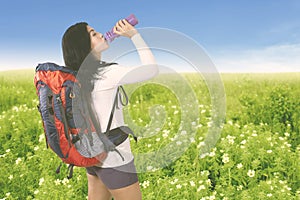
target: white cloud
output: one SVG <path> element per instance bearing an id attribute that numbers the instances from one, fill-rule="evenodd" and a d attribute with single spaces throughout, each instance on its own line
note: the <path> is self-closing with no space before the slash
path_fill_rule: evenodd
<path id="1" fill-rule="evenodd" d="M 276 45 L 258 49 L 244 50 L 246 51 L 225 52 L 221 54 L 213 60 L 216 65 L 217 69 L 221 72 L 300 72 L 300 44 L 290 44 L 288 45 Z"/>

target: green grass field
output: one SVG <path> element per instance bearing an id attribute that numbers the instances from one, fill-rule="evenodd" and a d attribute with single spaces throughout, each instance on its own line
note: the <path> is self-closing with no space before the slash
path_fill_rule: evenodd
<path id="1" fill-rule="evenodd" d="M 211 96 L 204 80 L 196 74 L 182 74 L 183 79 L 179 80 L 171 76 L 161 76 L 156 79 L 162 79 L 161 83 L 168 82 L 169 87 L 159 84 L 152 83 L 139 85 L 131 85 L 124 87 L 131 95 L 129 106 L 124 111 L 126 121 L 141 138 L 136 145 L 132 140 L 132 149 L 135 155 L 148 155 L 148 157 L 136 158 L 137 166 L 148 170 L 138 174 L 144 199 L 208 200 L 219 199 L 223 200 L 242 199 L 250 200 L 267 199 L 300 199 L 300 73 L 276 74 L 221 74 L 226 96 L 226 118 L 222 127 L 221 137 L 217 141 L 216 145 L 204 157 L 200 150 L 204 143 L 207 132 L 211 128 L 212 113 Z M 0 72 L 0 170 L 0 199 L 42 199 L 87 199 L 87 179 L 83 168 L 74 168 L 74 178 L 67 180 L 67 166 L 63 165 L 60 174 L 54 173 L 61 160 L 49 149 L 46 149 L 45 140 L 40 115 L 36 107 L 38 103 L 33 80 L 34 71 L 30 70 Z M 166 158 L 165 163 L 160 160 L 163 167 L 154 166 L 151 152 L 166 153 L 160 159 Z M 182 80 L 189 85 L 193 94 L 187 92 Z M 171 156 L 172 152 L 180 151 L 180 153 Z"/>

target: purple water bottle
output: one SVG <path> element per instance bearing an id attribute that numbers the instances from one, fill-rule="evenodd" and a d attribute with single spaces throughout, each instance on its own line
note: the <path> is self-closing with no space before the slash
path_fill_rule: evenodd
<path id="1" fill-rule="evenodd" d="M 112 29 L 104 34 L 104 36 L 108 42 L 112 42 L 116 37 L 119 37 L 119 35 L 114 33 L 113 31 L 113 27 Z M 128 22 L 129 23 L 133 26 L 135 26 L 138 22 L 138 21 L 134 14 L 129 15 L 127 18 L 125 18 Z"/>

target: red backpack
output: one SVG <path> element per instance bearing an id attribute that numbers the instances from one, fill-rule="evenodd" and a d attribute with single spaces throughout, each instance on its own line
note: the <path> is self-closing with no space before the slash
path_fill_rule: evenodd
<path id="1" fill-rule="evenodd" d="M 72 177 L 73 166 L 86 167 L 93 166 L 100 163 L 98 157 L 105 158 L 108 151 L 117 151 L 114 144 L 109 140 L 107 136 L 99 131 L 99 127 L 95 126 L 86 108 L 86 103 L 80 93 L 80 84 L 76 77 L 76 72 L 68 68 L 51 63 L 44 63 L 37 66 L 34 81 L 36 88 L 39 101 L 38 109 L 41 115 L 44 130 L 46 138 L 46 143 L 61 159 L 65 163 L 70 164 L 69 168 L 70 172 L 68 179 Z M 96 150 L 90 152 L 83 143 L 89 143 L 88 146 L 97 146 Z M 106 131 L 109 131 L 110 126 L 114 109 L 112 109 L 111 117 Z"/>

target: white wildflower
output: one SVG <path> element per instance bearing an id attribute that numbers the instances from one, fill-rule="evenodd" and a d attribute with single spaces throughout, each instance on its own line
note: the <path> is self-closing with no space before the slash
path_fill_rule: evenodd
<path id="1" fill-rule="evenodd" d="M 234 141 L 236 137 L 234 136 L 229 135 L 225 137 L 227 138 L 225 139 L 227 139 L 229 144 L 234 144 Z"/>
<path id="2" fill-rule="evenodd" d="M 225 164 L 229 162 L 229 157 L 227 153 L 223 154 L 222 158 L 222 162 Z"/>
<path id="3" fill-rule="evenodd" d="M 194 138 L 190 138 L 190 142 L 193 143 L 195 143 L 195 139 Z"/>
<path id="4" fill-rule="evenodd" d="M 247 143 L 246 142 L 248 141 L 245 140 L 241 141 L 241 145 L 242 143 L 243 145 Z"/>
<path id="5" fill-rule="evenodd" d="M 237 168 L 240 169 L 244 166 L 242 165 L 244 164 L 240 163 L 238 165 L 237 163 Z"/>
<path id="6" fill-rule="evenodd" d="M 287 142 L 285 142 L 285 145 L 290 148 L 291 146 L 292 145 Z"/>
<path id="7" fill-rule="evenodd" d="M 39 185 L 41 186 L 44 182 L 44 178 L 43 177 L 39 179 Z"/>
<path id="8" fill-rule="evenodd" d="M 182 132 L 181 130 L 181 135 L 186 135 L 187 133 L 184 129 Z"/>
<path id="9" fill-rule="evenodd" d="M 142 185 L 143 188 L 147 188 L 150 184 L 151 183 L 147 180 L 143 182 Z"/>
<path id="10" fill-rule="evenodd" d="M 251 178 L 255 176 L 255 171 L 253 170 L 248 170 L 247 175 Z"/>
<path id="11" fill-rule="evenodd" d="M 239 191 L 243 189 L 243 185 L 239 185 L 238 187 L 237 185 L 237 190 Z"/>
<path id="12" fill-rule="evenodd" d="M 200 128 L 204 125 L 200 124 L 199 124 L 195 127 L 198 128 Z"/>
<path id="13" fill-rule="evenodd" d="M 174 185 L 178 180 L 177 178 L 175 179 L 173 180 L 175 181 L 171 181 L 170 184 Z"/>
<path id="14" fill-rule="evenodd" d="M 42 134 L 39 136 L 39 140 L 37 141 L 41 142 L 45 140 L 45 136 L 46 135 Z"/>
<path id="15" fill-rule="evenodd" d="M 207 188 L 203 185 L 200 185 L 197 190 L 197 192 L 202 191 L 200 190 L 205 190 Z"/>
<path id="16" fill-rule="evenodd" d="M 209 155 L 210 157 L 214 157 L 216 155 L 214 151 L 210 152 Z"/>
<path id="17" fill-rule="evenodd" d="M 194 181 L 190 181 L 190 184 L 193 188 L 195 185 Z"/>
<path id="18" fill-rule="evenodd" d="M 182 185 L 181 184 L 177 184 L 176 187 L 177 189 L 181 189 L 182 187 Z"/>
<path id="19" fill-rule="evenodd" d="M 17 166 L 22 160 L 21 158 L 17 158 L 15 162 Z"/>
<path id="20" fill-rule="evenodd" d="M 147 166 L 147 170 L 149 171 L 153 169 L 153 166 Z"/>
<path id="21" fill-rule="evenodd" d="M 62 180 L 62 184 L 65 185 L 69 183 L 69 179 L 65 178 Z"/>
<path id="22" fill-rule="evenodd" d="M 208 153 L 204 153 L 200 155 L 201 160 L 202 159 L 209 155 Z"/>
<path id="23" fill-rule="evenodd" d="M 208 186 L 211 186 L 211 181 L 212 180 L 208 179 L 207 178 L 206 183 Z"/>
<path id="24" fill-rule="evenodd" d="M 163 133 L 163 135 L 161 135 L 165 138 L 168 137 L 168 133 Z"/>
<path id="25" fill-rule="evenodd" d="M 286 132 L 283 134 L 287 137 L 291 136 L 290 135 L 290 134 Z"/>
<path id="26" fill-rule="evenodd" d="M 61 181 L 60 179 L 57 179 L 54 181 L 55 185 L 60 185 Z"/>
<path id="27" fill-rule="evenodd" d="M 287 186 L 284 187 L 289 191 L 291 191 L 291 188 Z"/>
<path id="28" fill-rule="evenodd" d="M 209 171 L 208 170 L 204 170 L 200 172 L 201 176 L 208 176 L 209 175 Z"/>
<path id="29" fill-rule="evenodd" d="M 213 121 L 212 123 L 211 121 L 207 123 L 208 128 L 209 127 L 212 127 Z"/>
<path id="30" fill-rule="evenodd" d="M 197 148 L 200 148 L 201 146 L 205 146 L 205 142 L 201 141 L 203 142 L 200 142 L 197 146 Z"/>

